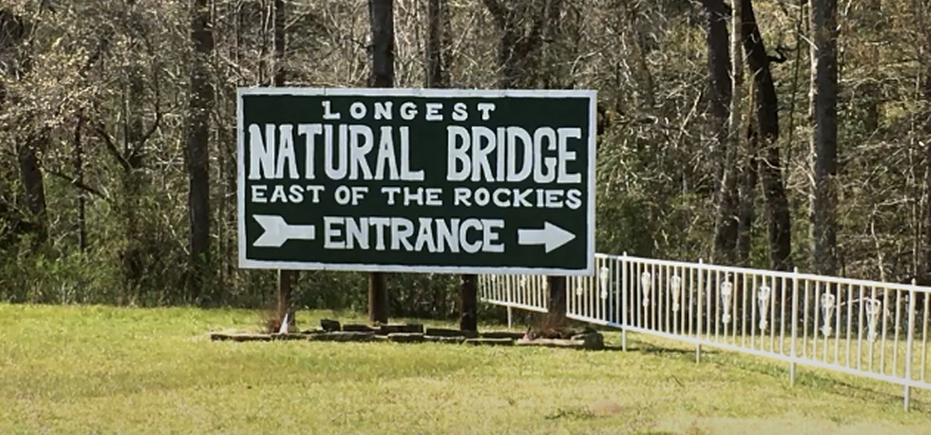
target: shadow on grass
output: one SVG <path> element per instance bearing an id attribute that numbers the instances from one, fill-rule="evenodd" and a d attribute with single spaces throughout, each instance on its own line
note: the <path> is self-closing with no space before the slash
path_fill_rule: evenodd
<path id="1" fill-rule="evenodd" d="M 816 372 L 817 369 L 803 364 L 796 364 L 795 388 L 806 388 L 823 391 L 835 396 L 858 399 L 865 404 L 901 407 L 903 402 L 903 394 L 900 385 L 844 373 L 834 372 L 829 374 Z M 732 352 L 722 351 L 712 352 L 702 348 L 702 355 L 715 356 L 727 355 L 741 358 L 730 362 L 710 359 L 708 363 L 785 380 L 788 386 L 789 374 L 789 364 L 771 360 L 757 359 L 753 356 Z M 926 402 L 915 397 L 915 393 L 923 389 L 913 387 L 909 405 L 910 412 L 924 413 L 931 409 Z M 657 355 L 694 356 L 694 351 L 669 349 L 651 349 L 644 352 Z M 855 378 L 860 382 L 840 380 L 838 376 L 849 376 Z M 892 393 L 889 389 L 899 389 L 899 393 Z"/>
<path id="2" fill-rule="evenodd" d="M 823 391 L 833 395 L 858 399 L 866 404 L 898 407 L 902 406 L 904 398 L 900 385 L 867 378 L 859 378 L 860 383 L 849 382 L 836 377 L 839 376 L 857 376 L 840 373 L 830 375 L 814 372 L 811 367 L 798 364 L 796 368 L 795 386 L 809 388 Z M 771 364 L 758 362 L 739 364 L 737 368 L 751 372 L 772 376 L 779 376 L 789 380 L 789 368 Z M 909 411 L 923 413 L 931 410 L 923 400 L 918 400 L 915 396 L 915 392 L 920 389 L 913 387 L 909 403 Z M 893 393 L 887 389 L 896 388 L 900 389 L 898 393 Z"/>
<path id="3" fill-rule="evenodd" d="M 667 356 L 685 360 L 694 361 L 695 355 L 695 349 L 689 349 L 669 348 L 654 345 L 642 342 L 636 342 L 632 343 L 628 342 L 627 348 L 627 352 L 635 352 L 643 354 L 661 356 Z M 720 350 L 714 350 L 703 347 L 701 351 L 702 357 L 709 356 L 714 356 L 720 354 Z M 604 351 L 615 351 L 624 352 L 622 346 L 618 345 L 605 345 Z"/>
<path id="4" fill-rule="evenodd" d="M 865 403 L 875 405 L 901 407 L 903 402 L 902 386 L 868 378 L 860 377 L 859 382 L 838 379 L 838 376 L 858 376 L 839 373 L 826 374 L 817 372 L 815 368 L 801 364 L 797 364 L 795 386 L 823 391 L 832 395 L 858 399 Z M 706 347 L 701 350 L 702 358 L 709 357 L 703 363 L 719 365 L 789 381 L 788 364 L 770 360 L 756 360 L 753 356 Z M 631 352 L 681 360 L 694 361 L 695 353 L 694 349 L 686 349 L 665 347 L 628 339 L 627 352 Z M 931 407 L 925 400 L 916 398 L 916 392 L 923 389 L 913 387 L 909 405 L 910 412 L 922 413 L 931 411 Z M 740 357 L 733 364 L 714 358 L 726 355 Z M 623 351 L 621 345 L 605 345 L 604 351 Z M 892 388 L 899 389 L 898 393 L 890 392 Z"/>

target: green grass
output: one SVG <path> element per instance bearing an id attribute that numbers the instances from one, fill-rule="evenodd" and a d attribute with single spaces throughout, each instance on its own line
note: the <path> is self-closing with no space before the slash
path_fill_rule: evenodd
<path id="1" fill-rule="evenodd" d="M 570 350 L 428 344 L 279 342 L 249 343 L 211 342 L 206 334 L 211 330 L 257 327 L 259 314 L 247 311 L 217 310 L 0 305 L 0 433 L 313 433 L 402 433 L 406 434 L 469 433 L 793 433 L 931 433 L 931 393 L 913 390 L 913 412 L 903 412 L 900 386 L 800 367 L 796 386 L 788 386 L 785 364 L 705 348 L 701 364 L 695 364 L 691 347 L 657 348 L 654 342 L 631 334 L 630 351 L 579 352 Z M 330 312 L 299 312 L 298 321 L 306 328 Z M 618 344 L 619 335 L 613 331 L 606 336 L 610 346 Z"/>

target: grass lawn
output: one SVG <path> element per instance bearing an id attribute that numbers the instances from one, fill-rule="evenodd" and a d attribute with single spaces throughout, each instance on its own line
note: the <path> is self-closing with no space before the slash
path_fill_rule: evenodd
<path id="1" fill-rule="evenodd" d="M 884 433 L 931 434 L 931 391 L 913 390 L 912 412 L 902 411 L 901 387 L 799 366 L 796 386 L 789 387 L 785 364 L 706 348 L 701 364 L 696 364 L 691 348 L 656 348 L 657 342 L 632 334 L 629 352 L 463 346 L 446 344 L 340 343 L 293 341 L 241 343 L 209 341 L 209 330 L 257 327 L 259 313 L 235 310 L 151 309 L 0 305 L 0 434 L 35 433 L 206 433 L 384 434 L 598 433 L 765 434 Z M 299 312 L 298 320 L 303 328 L 316 326 L 320 316 L 347 318 L 330 312 Z M 606 343 L 616 346 L 620 334 L 607 332 Z"/>

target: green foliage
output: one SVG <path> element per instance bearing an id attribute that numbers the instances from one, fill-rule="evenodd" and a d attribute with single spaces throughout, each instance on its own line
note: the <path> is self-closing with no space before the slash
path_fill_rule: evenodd
<path id="1" fill-rule="evenodd" d="M 235 129 L 235 88 L 267 84 L 273 67 L 270 20 L 259 2 L 211 1 L 216 52 L 209 60 L 209 80 L 216 93 L 210 136 L 211 247 L 207 275 L 197 300 L 185 290 L 191 281 L 185 157 L 190 68 L 190 2 L 54 2 L 54 10 L 40 7 L 40 1 L 16 0 L 9 9 L 36 24 L 31 39 L 0 48 L 0 83 L 6 95 L 0 110 L 0 300 L 20 302 L 269 307 L 276 289 L 276 272 L 241 270 L 237 266 Z M 716 175 L 722 164 L 707 112 L 707 78 L 704 14 L 698 2 L 566 1 L 553 39 L 540 48 L 551 64 L 526 73 L 547 86 L 597 89 L 601 107 L 611 114 L 598 143 L 596 244 L 599 251 L 692 261 L 710 256 L 714 227 Z M 927 67 L 914 55 L 928 52 L 912 2 L 891 1 L 878 14 L 867 1 L 841 10 L 839 253 L 845 276 L 902 281 L 918 275 L 925 265 L 922 242 L 927 231 L 927 133 L 923 128 L 929 106 L 920 90 Z M 792 219 L 793 257 L 802 272 L 807 270 L 811 187 L 808 49 L 805 12 L 795 3 L 755 0 L 754 7 L 770 55 L 781 45 L 787 61 L 772 65 L 780 106 L 780 146 Z M 287 83 L 296 86 L 364 86 L 369 69 L 366 42 L 370 29 L 363 3 L 328 0 L 288 3 Z M 489 88 L 496 81 L 500 32 L 482 2 L 448 1 L 450 35 L 454 36 L 447 58 L 452 87 Z M 453 318 L 458 310 L 458 276 L 389 275 L 390 315 Z M 365 273 L 302 272 L 294 289 L 295 303 L 301 307 L 365 311 L 367 304 Z M 395 0 L 396 87 L 421 87 L 423 76 L 424 1 Z M 35 151 L 43 174 L 49 238 L 43 245 L 28 234 L 12 233 L 42 220 L 27 211 L 19 157 L 24 145 Z M 767 220 L 761 192 L 757 197 L 750 264 L 768 267 Z M 78 206 L 84 204 L 87 245 L 81 250 Z M 500 308 L 482 307 L 488 316 L 504 316 Z M 7 68 L 29 61 L 30 71 Z"/>

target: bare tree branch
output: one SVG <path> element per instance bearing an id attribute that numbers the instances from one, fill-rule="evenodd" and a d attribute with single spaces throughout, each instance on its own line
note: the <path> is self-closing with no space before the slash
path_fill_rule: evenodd
<path id="1" fill-rule="evenodd" d="M 79 189 L 83 190 L 108 202 L 112 202 L 110 198 L 100 190 L 90 186 L 85 183 L 79 181 L 75 178 L 60 171 L 51 169 L 46 169 L 47 173 L 54 176 L 62 179 L 68 181 L 70 185 Z"/>
<path id="2" fill-rule="evenodd" d="M 499 28 L 503 29 L 506 27 L 508 16 L 510 11 L 505 7 L 497 0 L 483 0 L 483 2 L 495 20 Z"/>
<path id="3" fill-rule="evenodd" d="M 116 145 L 114 140 L 106 130 L 106 129 L 102 122 L 98 121 L 93 126 L 93 130 L 98 137 L 103 140 L 106 147 L 110 154 L 115 158 L 125 171 L 130 171 L 133 169 L 131 164 L 119 150 Z"/>

